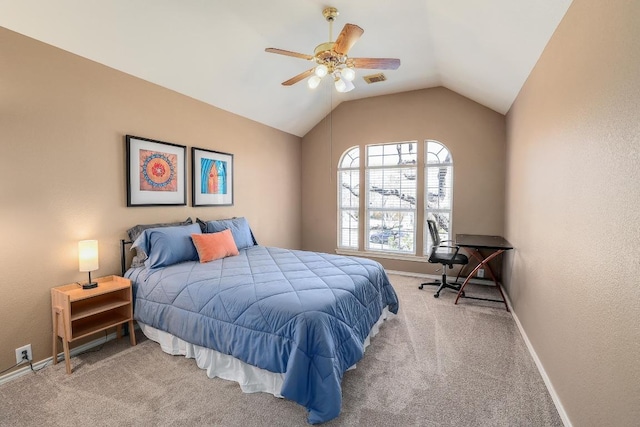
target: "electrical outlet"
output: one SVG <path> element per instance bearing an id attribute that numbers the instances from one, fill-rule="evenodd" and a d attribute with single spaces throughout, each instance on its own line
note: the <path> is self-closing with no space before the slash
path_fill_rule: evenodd
<path id="1" fill-rule="evenodd" d="M 484 269 L 479 269 L 477 272 L 477 277 L 479 278 L 483 278 L 485 277 L 485 273 Z"/>
<path id="2" fill-rule="evenodd" d="M 26 356 L 27 360 L 31 361 L 33 359 L 32 352 L 31 344 L 28 344 L 24 346 L 16 349 L 15 351 L 16 357 L 16 364 L 20 364 L 26 362 L 26 360 L 24 360 L 23 354 L 26 350 Z"/>

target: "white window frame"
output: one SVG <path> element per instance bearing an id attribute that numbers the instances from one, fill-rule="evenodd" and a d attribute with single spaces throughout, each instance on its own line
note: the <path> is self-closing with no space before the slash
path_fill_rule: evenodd
<path id="1" fill-rule="evenodd" d="M 341 172 L 357 172 L 358 176 L 358 186 L 357 191 L 360 192 L 360 146 L 355 146 L 347 149 L 340 158 L 337 170 L 337 216 L 337 236 L 338 248 L 350 250 L 358 250 L 359 246 L 360 228 L 360 202 L 355 210 L 353 207 L 345 208 L 342 206 L 341 187 L 342 183 L 341 176 Z M 358 217 L 358 226 L 355 235 L 355 245 L 343 245 L 342 233 L 345 228 L 342 223 L 343 219 L 342 215 L 344 211 L 355 211 Z M 349 166 L 345 166 L 349 156 L 350 160 Z M 357 190 L 352 188 L 353 192 Z M 355 162 L 356 166 L 352 166 Z M 350 236 L 349 241 L 352 240 Z M 359 193 L 358 200 L 360 195 Z"/>
<path id="2" fill-rule="evenodd" d="M 416 190 L 416 196 L 413 204 L 413 208 L 404 208 L 400 207 L 386 208 L 382 207 L 370 208 L 371 191 L 369 190 L 370 186 L 370 172 L 377 170 L 388 170 L 414 168 L 417 175 L 417 152 L 416 153 L 415 163 L 411 166 L 406 164 L 374 166 L 370 164 L 371 157 L 370 151 L 373 147 L 390 146 L 395 146 L 399 144 L 414 144 L 417 151 L 418 141 L 399 141 L 393 142 L 365 145 L 365 187 L 366 194 L 365 198 L 364 219 L 365 217 L 363 236 L 364 234 L 364 248 L 366 252 L 387 253 L 401 255 L 415 256 L 417 249 L 416 240 L 418 223 L 417 222 L 417 209 L 418 195 Z M 411 234 L 413 245 L 412 250 L 407 250 L 373 247 L 369 237 L 371 232 L 370 215 L 370 211 L 391 212 L 405 212 L 413 215 L 413 227 Z"/>
<path id="3" fill-rule="evenodd" d="M 413 252 L 405 251 L 390 251 L 370 247 L 370 225 L 369 192 L 368 171 L 369 167 L 368 146 L 391 145 L 402 143 L 414 143 L 418 149 L 418 141 L 406 141 L 382 143 L 360 146 L 356 146 L 346 149 L 340 158 L 337 169 L 338 174 L 337 185 L 337 252 L 348 255 L 365 256 L 374 256 L 391 259 L 425 262 L 431 249 L 431 240 L 426 221 L 432 214 L 443 213 L 448 214 L 449 222 L 449 230 L 444 230 L 438 226 L 441 240 L 448 240 L 453 238 L 453 211 L 454 177 L 453 158 L 450 149 L 440 141 L 434 140 L 424 140 L 422 157 L 424 178 L 422 179 L 424 186 L 422 194 L 416 193 L 416 202 L 414 212 L 414 225 L 413 236 L 414 248 Z M 357 236 L 355 244 L 348 246 L 342 245 L 342 213 L 344 209 L 341 205 L 341 179 L 340 173 L 344 171 L 357 172 L 358 179 L 357 188 L 359 201 L 357 210 L 353 207 L 345 208 L 352 211 L 356 211 L 358 216 Z M 444 166 L 450 168 L 448 193 L 449 208 L 430 208 L 427 201 L 429 186 L 429 168 L 440 168 Z M 448 152 L 448 161 L 434 164 L 428 164 L 429 150 L 429 143 L 437 143 Z M 416 238 L 419 232 L 423 234 L 423 253 L 419 254 Z M 417 212 L 418 206 L 422 207 L 424 216 L 422 223 L 417 223 Z M 352 156 L 350 165 L 345 166 L 345 159 L 348 154 Z M 364 200 L 360 200 L 362 190 L 366 193 Z M 398 211 L 398 208 L 390 208 L 391 211 Z M 415 168 L 418 173 L 418 163 Z M 356 166 L 352 166 L 357 159 Z M 382 209 L 373 208 L 377 211 Z"/>
<path id="4" fill-rule="evenodd" d="M 453 240 L 453 220 L 454 180 L 454 164 L 451 152 L 447 146 L 441 142 L 436 140 L 424 140 L 424 191 L 423 195 L 424 205 L 423 238 L 424 246 L 423 250 L 425 255 L 429 254 L 433 243 L 431 239 L 426 221 L 434 217 L 439 214 L 444 214 L 448 215 L 448 230 L 441 227 L 439 222 L 436 221 L 438 231 L 442 241 Z M 434 186 L 429 181 L 429 169 L 441 168 L 443 167 L 449 168 L 450 177 L 449 178 L 450 182 L 448 198 L 449 198 L 449 208 L 430 208 L 427 201 L 429 188 Z M 436 144 L 440 146 L 437 153 L 433 151 L 431 154 L 439 158 L 445 156 L 439 163 L 429 163 L 430 143 L 435 148 Z M 441 152 L 446 149 L 446 153 Z M 440 182 L 437 186 L 440 187 Z"/>

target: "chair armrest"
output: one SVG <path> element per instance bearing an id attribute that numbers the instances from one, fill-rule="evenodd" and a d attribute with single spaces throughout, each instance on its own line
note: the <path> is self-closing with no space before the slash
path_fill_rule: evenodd
<path id="1" fill-rule="evenodd" d="M 452 258 L 456 256 L 458 253 L 460 248 L 459 246 L 443 245 L 442 244 L 438 246 L 437 245 L 436 250 L 440 248 L 446 248 L 455 249 L 455 251 L 452 256 Z M 451 241 L 450 239 L 449 241 Z"/>

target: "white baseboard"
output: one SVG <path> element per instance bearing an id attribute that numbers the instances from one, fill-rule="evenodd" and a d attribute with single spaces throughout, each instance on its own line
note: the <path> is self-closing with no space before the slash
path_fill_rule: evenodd
<path id="1" fill-rule="evenodd" d="M 505 293 L 505 297 L 513 318 L 528 349 L 533 359 L 544 382 L 557 410 L 562 421 L 565 427 L 572 427 L 572 424 L 550 379 L 545 370 L 543 365 L 527 335 L 517 315 L 513 309 L 509 296 Z"/>
<path id="2" fill-rule="evenodd" d="M 114 332 L 104 337 L 102 337 L 81 345 L 70 350 L 70 358 L 112 340 L 116 338 L 116 333 Z M 23 368 L 11 372 L 0 377 L 0 385 L 16 379 L 31 372 L 31 367 L 25 363 Z M 36 363 L 32 363 L 33 369 L 37 371 L 38 370 L 53 362 L 53 357 L 49 357 Z M 64 353 L 62 352 L 57 355 L 57 361 L 64 363 Z"/>
<path id="3" fill-rule="evenodd" d="M 505 291 L 504 295 L 511 314 L 524 341 L 532 357 L 541 376 L 565 427 L 572 427 L 572 424 L 555 390 L 555 389 L 526 333 L 517 315 L 514 310 L 509 297 Z M 395 271 L 391 270 L 386 270 L 389 274 L 438 280 L 440 276 L 408 272 Z M 471 279 L 470 283 L 485 284 L 492 284 L 494 283 L 483 280 Z"/>

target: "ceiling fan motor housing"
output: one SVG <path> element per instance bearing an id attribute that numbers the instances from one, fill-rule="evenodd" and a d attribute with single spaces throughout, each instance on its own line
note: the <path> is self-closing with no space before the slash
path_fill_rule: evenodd
<path id="1" fill-rule="evenodd" d="M 331 22 L 335 20 L 335 19 L 339 14 L 338 10 L 336 8 L 332 7 L 328 7 L 323 10 L 323 15 L 328 22 Z"/>

